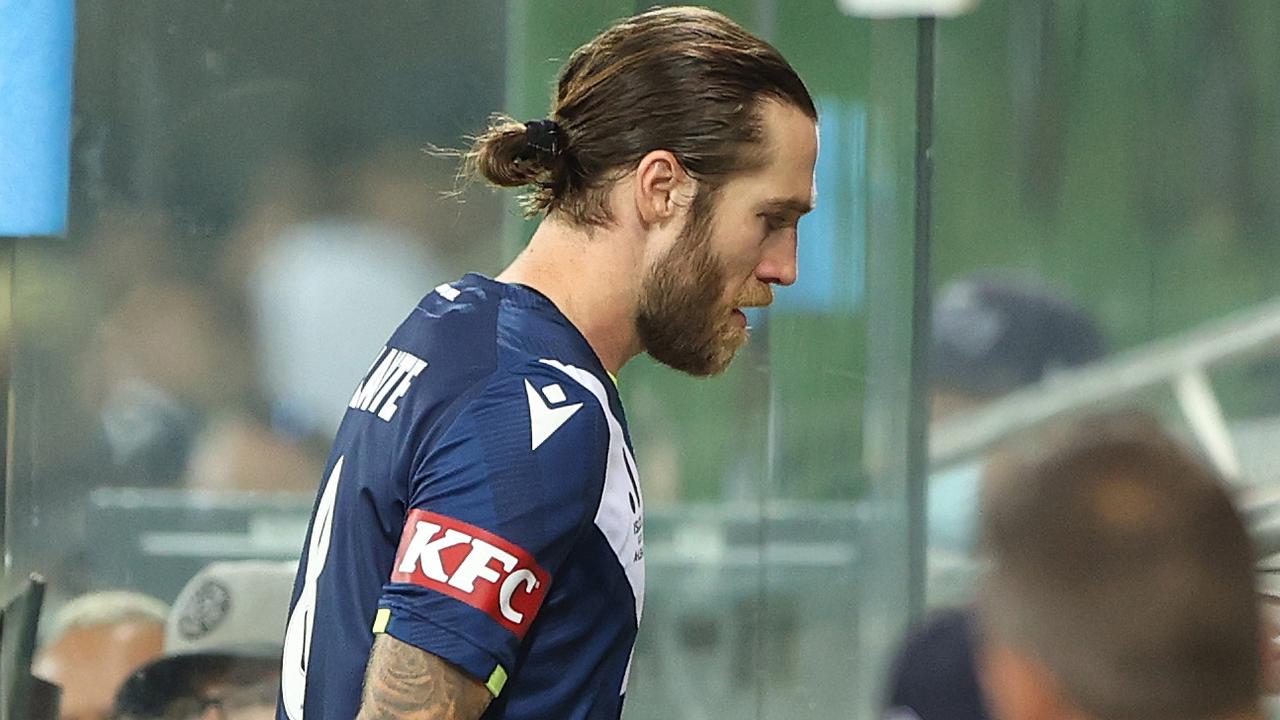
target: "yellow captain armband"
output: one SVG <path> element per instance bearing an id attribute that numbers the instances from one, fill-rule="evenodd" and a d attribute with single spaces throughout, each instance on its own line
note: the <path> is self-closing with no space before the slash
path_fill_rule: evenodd
<path id="1" fill-rule="evenodd" d="M 500 694 L 508 679 L 508 674 L 502 666 L 498 664 L 485 684 L 486 689 L 495 697 Z M 372 627 L 373 634 L 381 634 L 385 632 L 391 618 L 391 610 L 386 608 L 378 608 Z"/>
<path id="2" fill-rule="evenodd" d="M 486 683 L 486 687 L 493 696 L 497 697 L 504 687 L 508 679 L 507 673 L 501 665 L 497 665 Z"/>

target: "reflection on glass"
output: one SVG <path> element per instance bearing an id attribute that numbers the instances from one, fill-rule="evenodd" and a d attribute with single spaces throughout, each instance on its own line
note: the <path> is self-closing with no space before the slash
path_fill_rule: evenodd
<path id="1" fill-rule="evenodd" d="M 423 152 L 430 145 L 450 146 L 502 101 L 503 3 L 491 0 L 445 7 L 393 1 L 375 13 L 334 5 L 303 10 L 223 0 L 179 5 L 81 3 L 78 9 L 70 229 L 66 240 L 17 242 L 14 281 L 13 455 L 5 513 L 6 589 L 33 570 L 50 579 L 42 641 L 52 651 L 77 613 L 74 597 L 93 604 L 92 616 L 138 613 L 96 600 L 105 591 L 133 590 L 170 603 L 196 572 L 213 560 L 297 559 L 330 435 L 371 352 L 419 297 L 437 282 L 471 267 L 492 271 L 501 256 L 501 221 L 496 197 L 464 189 L 458 203 L 452 161 Z M 115 659 L 97 655 L 103 682 L 122 679 L 145 658 L 117 642 Z M 71 687 L 67 712 L 79 713 L 87 691 L 109 699 L 113 688 Z M 284 629 L 263 624 L 260 635 L 281 635 Z"/>

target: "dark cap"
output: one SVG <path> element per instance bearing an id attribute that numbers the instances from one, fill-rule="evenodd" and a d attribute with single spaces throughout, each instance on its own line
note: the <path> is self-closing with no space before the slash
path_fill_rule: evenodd
<path id="1" fill-rule="evenodd" d="M 1105 344 L 1099 328 L 1083 310 L 1046 289 L 1027 282 L 1021 283 L 1005 279 L 975 278 L 951 282 L 940 291 L 934 303 L 932 316 L 931 367 L 933 388 L 979 397 L 1000 395 L 1037 382 L 1055 370 L 1076 367 L 1104 356 Z"/>

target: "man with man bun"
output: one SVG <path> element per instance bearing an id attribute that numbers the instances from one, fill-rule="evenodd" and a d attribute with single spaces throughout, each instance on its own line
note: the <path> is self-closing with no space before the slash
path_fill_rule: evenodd
<path id="1" fill-rule="evenodd" d="M 468 170 L 501 187 L 527 187 L 526 208 L 542 219 L 526 250 L 494 280 L 472 273 L 427 294 L 379 352 L 355 390 L 329 458 L 295 586 L 285 645 L 279 719 L 617 720 L 621 713 L 644 593 L 644 516 L 639 477 L 613 377 L 628 360 L 643 352 L 679 371 L 700 377 L 722 372 L 749 335 L 743 308 L 769 305 L 773 287 L 796 281 L 796 224 L 815 202 L 816 109 L 804 83 L 777 50 L 718 13 L 698 8 L 660 8 L 620 21 L 575 51 L 560 73 L 551 113 L 538 121 L 496 123 L 465 156 Z"/>

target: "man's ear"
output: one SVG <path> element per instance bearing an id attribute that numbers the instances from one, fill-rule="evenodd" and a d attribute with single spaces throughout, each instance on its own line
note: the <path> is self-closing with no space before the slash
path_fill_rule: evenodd
<path id="1" fill-rule="evenodd" d="M 982 643 L 976 658 L 980 682 L 995 720 L 1083 720 L 1084 716 L 1063 692 L 1060 684 L 1049 668 L 1037 659 L 1005 644 L 988 640 Z"/>
<path id="2" fill-rule="evenodd" d="M 647 225 L 662 225 L 674 219 L 680 218 L 690 205 L 696 192 L 697 182 L 688 173 L 675 155 L 667 150 L 654 150 L 645 155 L 639 162 L 636 168 L 634 185 L 636 206 L 640 219 Z"/>

